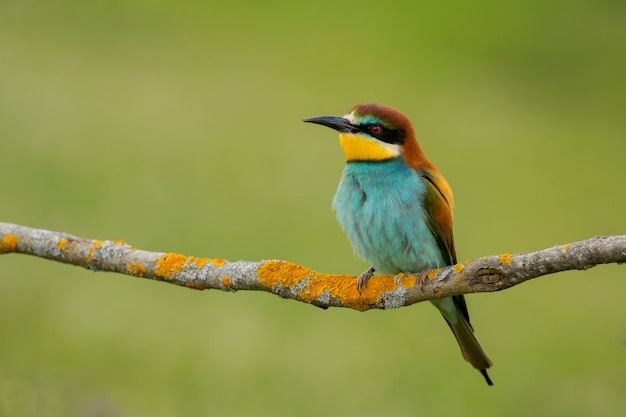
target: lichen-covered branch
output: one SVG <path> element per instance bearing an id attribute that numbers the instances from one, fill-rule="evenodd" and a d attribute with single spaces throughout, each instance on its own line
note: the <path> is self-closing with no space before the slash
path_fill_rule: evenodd
<path id="1" fill-rule="evenodd" d="M 421 301 L 461 294 L 497 291 L 511 287 L 533 278 L 557 272 L 574 269 L 583 270 L 601 264 L 626 262 L 626 235 L 592 238 L 588 240 L 554 247 L 531 253 L 484 257 L 445 268 L 430 271 L 420 279 L 415 275 L 407 273 L 393 276 L 379 276 L 372 278 L 362 292 L 357 292 L 357 276 L 325 274 L 285 261 L 273 260 L 258 262 L 241 261 L 231 262 L 220 259 L 200 258 L 173 253 L 161 253 L 139 250 L 121 241 L 92 240 L 61 233 L 4 223 L 0 223 L 0 254 L 21 253 L 79 266 L 95 271 L 113 272 L 166 282 L 194 289 L 216 289 L 226 291 L 251 290 L 271 292 L 281 297 L 313 304 L 322 307 L 346 307 L 362 311 L 374 308 L 390 309 L 413 304 Z"/>

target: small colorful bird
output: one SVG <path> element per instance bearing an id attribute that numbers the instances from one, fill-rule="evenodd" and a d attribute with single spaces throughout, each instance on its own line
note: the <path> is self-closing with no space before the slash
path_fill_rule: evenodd
<path id="1" fill-rule="evenodd" d="M 426 158 L 416 140 L 411 123 L 405 116 L 391 108 L 375 104 L 362 104 L 354 107 L 343 117 L 325 116 L 308 118 L 303 121 L 329 127 L 339 132 L 339 140 L 347 160 L 333 203 L 337 218 L 358 255 L 373 265 L 359 277 L 357 285 L 360 291 L 376 271 L 386 274 L 421 271 L 456 264 L 456 257 L 452 227 L 452 213 L 453 199 L 451 189 L 444 177 Z M 443 316 L 457 340 L 464 358 L 483 375 L 488 385 L 493 385 L 487 371 L 492 365 L 473 333 L 464 295 L 431 301 Z"/>

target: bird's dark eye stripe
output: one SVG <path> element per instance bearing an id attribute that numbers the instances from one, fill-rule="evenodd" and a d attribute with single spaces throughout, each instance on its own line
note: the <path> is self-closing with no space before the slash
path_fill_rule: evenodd
<path id="1" fill-rule="evenodd" d="M 405 137 L 405 132 L 402 130 L 389 129 L 379 124 L 369 124 L 365 125 L 358 126 L 359 130 L 362 132 L 375 137 L 380 140 L 388 143 L 397 144 L 403 144 Z M 372 126 L 379 126 L 383 129 L 379 134 L 373 135 L 371 130 Z"/>

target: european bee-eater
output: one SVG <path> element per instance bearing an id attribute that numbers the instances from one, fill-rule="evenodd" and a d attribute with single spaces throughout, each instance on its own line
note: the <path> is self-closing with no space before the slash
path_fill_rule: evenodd
<path id="1" fill-rule="evenodd" d="M 427 269 L 438 268 L 456 263 L 452 224 L 453 195 L 447 181 L 437 169 L 426 158 L 415 138 L 413 127 L 405 116 L 391 108 L 375 104 L 362 104 L 354 107 L 343 117 L 325 116 L 308 118 L 303 121 L 328 126 L 339 132 L 339 141 L 347 160 L 333 203 L 337 218 L 358 255 L 373 265 L 359 277 L 357 285 L 360 290 L 375 271 L 386 274 L 405 272 L 421 272 Z M 473 333 L 464 295 L 431 301 L 443 316 L 457 340 L 464 358 L 483 375 L 488 384 L 493 385 L 486 370 L 492 365 Z"/>

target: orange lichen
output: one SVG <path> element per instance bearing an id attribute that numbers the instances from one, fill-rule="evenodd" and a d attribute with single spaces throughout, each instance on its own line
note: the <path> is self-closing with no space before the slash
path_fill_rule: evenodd
<path id="1" fill-rule="evenodd" d="M 356 277 L 347 275 L 338 275 L 314 273 L 313 277 L 307 284 L 298 294 L 305 302 L 312 302 L 320 298 L 325 292 L 332 298 L 337 299 L 344 305 L 349 305 L 355 309 L 361 311 L 366 311 L 373 303 L 377 306 L 381 306 L 381 302 L 377 297 L 381 279 L 370 280 L 360 295 L 357 289 L 356 283 L 357 283 Z M 392 279 L 391 283 L 397 288 Z"/>
<path id="2" fill-rule="evenodd" d="M 259 281 L 267 287 L 270 288 L 280 285 L 286 288 L 291 288 L 305 283 L 304 287 L 298 294 L 303 301 L 310 303 L 314 301 L 326 291 L 330 296 L 340 299 L 342 303 L 349 304 L 348 299 L 353 302 L 358 298 L 358 294 L 355 277 L 340 275 L 321 274 L 313 271 L 308 268 L 288 262 L 280 261 L 266 261 L 260 267 L 258 271 Z"/>
<path id="3" fill-rule="evenodd" d="M 284 287 L 293 287 L 299 284 L 303 280 L 310 277 L 312 271 L 309 269 L 289 262 L 277 261 L 266 261 L 260 266 L 258 271 L 259 281 L 267 287 L 271 288 L 277 285 L 281 285 Z"/>
<path id="4" fill-rule="evenodd" d="M 93 258 L 93 254 L 95 250 L 101 248 L 103 243 L 103 241 L 102 240 L 98 240 L 94 242 L 93 246 L 88 249 L 88 254 L 86 259 L 87 263 L 91 263 Z"/>
<path id="5" fill-rule="evenodd" d="M 129 263 L 127 266 L 128 273 L 132 276 L 138 277 L 142 277 L 145 273 L 147 269 L 140 262 L 136 261 L 134 265 Z"/>
<path id="6" fill-rule="evenodd" d="M 310 303 L 317 301 L 325 295 L 337 300 L 342 305 L 351 307 L 356 310 L 363 311 L 373 307 L 381 307 L 384 294 L 398 289 L 398 279 L 403 289 L 412 288 L 416 282 L 416 277 L 411 275 L 385 276 L 377 276 L 369 281 L 361 293 L 357 292 L 357 276 L 344 275 L 324 274 L 313 271 L 306 267 L 283 261 L 266 261 L 259 268 L 258 273 L 259 281 L 267 287 L 272 288 L 280 285 L 285 288 L 303 287 L 298 293 L 299 298 L 303 301 Z"/>
<path id="7" fill-rule="evenodd" d="M 454 268 L 453 268 L 455 273 L 460 274 L 463 270 L 465 265 L 469 264 L 471 262 L 469 261 L 464 261 L 454 266 Z"/>
<path id="8" fill-rule="evenodd" d="M 67 239 L 63 238 L 62 238 L 58 240 L 57 245 L 57 246 L 59 250 L 63 250 L 64 248 L 67 243 Z"/>
<path id="9" fill-rule="evenodd" d="M 195 265 L 200 269 L 206 265 L 206 264 L 211 263 L 216 267 L 220 267 L 226 264 L 226 261 L 222 259 L 197 258 L 192 257 L 189 259 L 194 259 Z"/>
<path id="10" fill-rule="evenodd" d="M 417 276 L 413 275 L 401 274 L 396 277 L 399 278 L 401 282 L 401 287 L 404 289 L 414 288 L 417 281 Z"/>
<path id="11" fill-rule="evenodd" d="M 226 263 L 226 261 L 222 259 L 213 259 L 209 261 L 211 261 L 215 267 L 221 267 L 225 265 Z"/>
<path id="12" fill-rule="evenodd" d="M 436 268 L 438 269 L 430 270 L 427 274 L 428 281 L 429 280 L 433 280 L 437 278 L 437 275 L 443 270 L 440 268 Z"/>
<path id="13" fill-rule="evenodd" d="M 206 258 L 199 258 L 195 259 L 195 265 L 200 269 L 208 263 L 212 261 L 211 260 Z"/>
<path id="14" fill-rule="evenodd" d="M 202 269 L 207 263 L 211 263 L 216 266 L 220 266 L 225 265 L 226 261 L 219 259 L 198 258 L 193 256 L 186 256 L 181 254 L 171 253 L 165 253 L 156 263 L 157 267 L 155 270 L 155 274 L 164 278 L 171 279 L 176 274 L 182 271 L 184 267 Z M 200 290 L 205 288 L 196 288 Z M 196 284 L 192 284 L 192 288 Z"/>
<path id="15" fill-rule="evenodd" d="M 165 253 L 156 263 L 157 267 L 154 272 L 158 276 L 166 278 L 170 278 L 181 271 L 187 262 L 192 262 L 197 258 L 193 257 L 188 257 L 180 254 L 172 253 Z"/>
<path id="16" fill-rule="evenodd" d="M 502 265 L 507 265 L 511 263 L 512 257 L 514 255 L 508 254 L 502 254 L 500 257 L 500 261 Z"/>
<path id="17" fill-rule="evenodd" d="M 234 286 L 230 277 L 222 276 L 221 280 L 224 287 L 232 289 Z"/>
<path id="18" fill-rule="evenodd" d="M 7 253 L 14 252 L 15 249 L 19 241 L 19 240 L 18 236 L 10 234 L 4 236 L 0 242 L 0 253 Z"/>
<path id="19" fill-rule="evenodd" d="M 568 251 L 569 247 L 569 244 L 564 244 L 562 247 L 564 251 Z"/>

